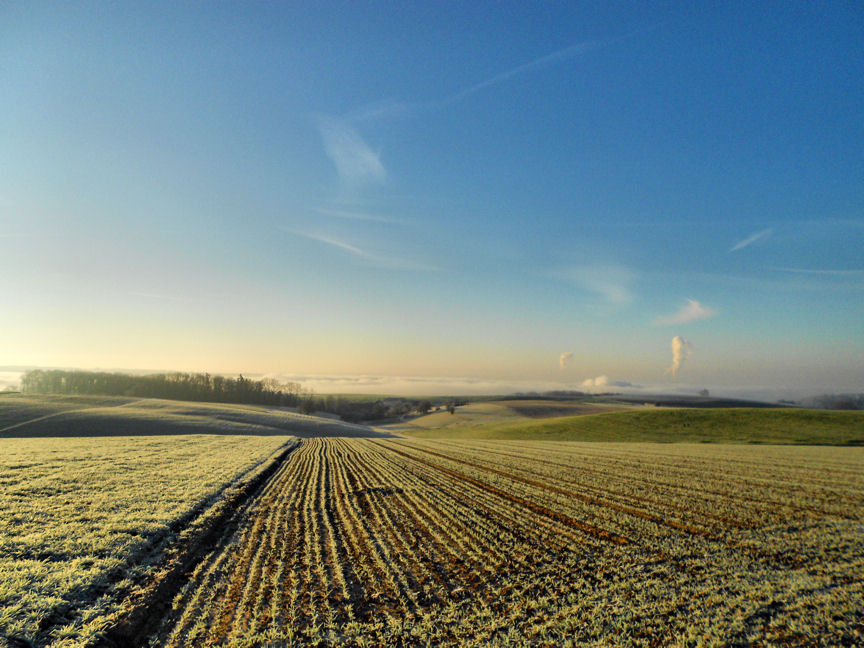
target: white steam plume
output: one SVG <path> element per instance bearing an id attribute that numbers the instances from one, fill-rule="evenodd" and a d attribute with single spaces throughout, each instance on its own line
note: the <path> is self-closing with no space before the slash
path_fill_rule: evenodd
<path id="1" fill-rule="evenodd" d="M 665 371 L 674 377 L 676 376 L 683 363 L 690 355 L 692 347 L 691 343 L 680 336 L 675 336 L 672 340 L 671 345 L 673 357 L 672 365 Z"/>
<path id="2" fill-rule="evenodd" d="M 574 352 L 565 352 L 561 354 L 559 361 L 560 369 L 564 369 L 566 365 L 570 364 L 573 360 L 574 356 Z"/>

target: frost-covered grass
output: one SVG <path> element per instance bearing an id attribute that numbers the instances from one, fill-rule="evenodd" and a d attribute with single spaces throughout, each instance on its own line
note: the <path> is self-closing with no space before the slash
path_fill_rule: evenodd
<path id="1" fill-rule="evenodd" d="M 220 492 L 237 479 L 244 479 L 261 467 L 290 438 L 282 437 L 192 435 L 147 437 L 0 439 L 0 645 L 13 636 L 41 646 L 62 640 L 63 645 L 78 645 L 97 634 L 133 583 L 153 570 L 180 529 L 171 526 L 201 506 L 203 510 L 219 501 Z"/>

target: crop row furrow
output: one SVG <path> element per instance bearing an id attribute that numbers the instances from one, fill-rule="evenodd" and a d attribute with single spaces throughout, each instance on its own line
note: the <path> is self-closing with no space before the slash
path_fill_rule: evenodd
<path id="1" fill-rule="evenodd" d="M 194 595 L 179 603 L 184 614 L 174 628 L 167 645 L 178 646 L 200 643 L 216 634 L 220 628 L 227 627 L 219 621 L 231 611 L 231 602 L 236 594 L 229 596 L 231 581 L 228 576 L 234 573 L 239 556 L 246 555 L 246 540 L 250 535 L 250 529 L 254 528 L 257 518 L 251 518 L 245 530 L 238 530 L 222 552 L 209 563 L 203 563 L 193 575 Z M 281 486 L 284 480 L 298 477 L 296 467 L 303 464 L 303 447 L 300 448 L 289 459 L 254 502 L 248 508 L 252 511 L 265 510 L 276 501 L 281 491 Z"/>
<path id="2" fill-rule="evenodd" d="M 300 489 L 307 488 L 313 461 L 305 444 L 297 458 L 297 471 L 287 471 L 274 481 L 264 496 L 255 503 L 255 517 L 252 524 L 241 539 L 241 550 L 238 559 L 232 567 L 233 574 L 243 574 L 243 579 L 234 577 L 229 580 L 224 598 L 220 597 L 222 612 L 211 635 L 235 637 L 247 633 L 255 611 L 254 604 L 258 586 L 262 579 L 262 572 L 266 567 L 263 554 L 268 546 L 261 541 L 273 536 L 278 528 L 271 520 L 285 504 L 285 499 L 292 496 L 296 489 L 290 488 L 295 478 Z M 298 518 L 294 523 L 305 529 L 306 521 Z"/>
<path id="3" fill-rule="evenodd" d="M 856 554 L 862 528 L 857 520 L 793 514 L 807 493 L 822 492 L 811 486 L 783 493 L 734 476 L 742 467 L 723 463 L 730 450 L 714 455 L 700 447 L 665 450 L 563 444 L 320 438 L 307 440 L 246 511 L 246 524 L 222 551 L 197 570 L 190 585 L 176 601 L 177 623 L 165 646 L 379 646 L 616 645 L 623 640 L 639 646 L 667 645 L 695 626 L 692 641 L 723 644 L 722 633 L 774 604 L 792 605 L 799 589 L 814 613 L 837 627 L 854 627 L 855 604 L 848 601 L 860 589 Z M 741 497 L 777 499 L 781 506 L 747 501 Z M 807 625 L 809 606 L 793 622 Z M 860 508 L 850 507 L 849 516 L 860 516 Z"/>
<path id="4" fill-rule="evenodd" d="M 712 496 L 732 501 L 745 502 L 750 508 L 747 513 L 752 522 L 764 522 L 766 513 L 774 513 L 779 521 L 789 516 L 782 513 L 783 509 L 820 516 L 834 516 L 852 520 L 850 510 L 859 508 L 864 501 L 860 491 L 852 492 L 838 489 L 836 482 L 829 486 L 814 486 L 806 487 L 799 482 L 784 485 L 761 470 L 759 479 L 750 474 L 731 473 L 722 469 L 717 461 L 707 462 L 703 460 L 686 466 L 679 464 L 658 467 L 643 460 L 637 463 L 632 463 L 613 458 L 610 453 L 604 452 L 602 458 L 585 450 L 585 456 L 592 459 L 594 470 L 602 470 L 610 479 L 617 480 L 624 476 L 635 481 L 645 480 L 650 487 L 660 484 L 680 489 L 689 496 L 704 497 L 708 506 L 716 506 L 718 502 L 710 500 Z M 726 489 L 705 489 L 701 483 L 707 472 L 716 485 L 727 485 Z M 700 489 L 692 489 L 692 483 L 700 483 Z M 756 496 L 744 494 L 742 490 L 760 494 Z M 669 483 L 670 475 L 677 484 Z M 655 475 L 661 475 L 667 479 L 660 479 Z M 820 506 L 814 506 L 814 501 L 819 502 Z M 606 464 L 609 468 L 597 468 Z M 740 510 L 740 503 L 735 507 Z"/>
<path id="5" fill-rule="evenodd" d="M 684 490 L 680 485 L 629 475 L 625 480 L 619 473 L 581 465 L 567 464 L 552 460 L 483 448 L 477 448 L 482 454 L 505 457 L 511 461 L 494 461 L 495 465 L 513 466 L 517 462 L 524 472 L 560 483 L 564 486 L 583 489 L 594 493 L 598 496 L 626 502 L 638 502 L 653 510 L 669 509 L 682 513 L 699 524 L 708 525 L 707 521 L 697 519 L 704 518 L 721 523 L 724 527 L 749 528 L 753 523 L 739 518 L 704 511 L 706 506 L 716 506 L 716 502 L 706 502 L 695 497 L 702 491 Z M 636 494 L 636 492 L 653 492 L 656 496 L 651 498 Z M 670 489 L 680 489 L 674 494 L 675 501 L 670 497 Z M 677 502 L 691 500 L 688 506 Z"/>
<path id="6" fill-rule="evenodd" d="M 571 498 L 592 506 L 611 509 L 632 516 L 641 518 L 660 525 L 667 526 L 694 535 L 706 535 L 708 531 L 677 521 L 668 519 L 628 506 L 623 505 L 607 500 L 603 500 L 587 495 L 558 487 L 549 483 L 517 475 L 512 472 L 500 470 L 483 464 L 455 457 L 423 448 L 415 448 L 418 450 L 450 461 L 494 474 L 505 478 Z"/>
<path id="7" fill-rule="evenodd" d="M 498 489 L 489 490 L 486 484 L 479 485 L 464 481 L 451 479 L 449 474 L 440 472 L 438 465 L 430 462 L 415 462 L 410 456 L 407 461 L 397 453 L 391 451 L 389 460 L 407 462 L 402 466 L 410 472 L 417 475 L 436 499 L 446 501 L 448 497 L 463 521 L 467 518 L 465 529 L 468 536 L 482 530 L 486 535 L 480 541 L 489 543 L 506 551 L 507 545 L 526 547 L 560 545 L 565 546 L 570 542 L 590 543 L 596 541 L 581 531 L 575 531 L 571 526 L 534 511 L 516 508 L 511 500 L 498 494 Z"/>
<path id="8" fill-rule="evenodd" d="M 395 486 L 386 498 L 393 501 L 394 505 L 398 505 L 399 525 L 402 534 L 406 536 L 403 542 L 416 562 L 414 577 L 423 591 L 418 597 L 421 604 L 428 605 L 433 599 L 440 600 L 447 594 L 450 575 L 442 566 L 441 544 L 435 535 L 430 533 L 425 519 L 415 512 L 422 509 L 412 507 L 410 502 L 416 501 L 412 495 L 415 485 L 408 481 L 404 481 L 392 474 L 392 465 L 382 465 L 375 462 L 375 457 L 368 453 L 363 453 L 354 458 L 364 469 L 373 473 Z"/>
<path id="9" fill-rule="evenodd" d="M 648 508 L 671 509 L 691 516 L 702 517 L 720 522 L 727 526 L 743 528 L 750 526 L 749 522 L 711 513 L 703 509 L 707 506 L 716 507 L 717 501 L 707 501 L 700 498 L 701 491 L 684 490 L 680 484 L 638 476 L 631 473 L 625 476 L 620 471 L 598 468 L 596 463 L 589 467 L 583 463 L 564 463 L 539 456 L 499 450 L 480 446 L 470 449 L 481 454 L 493 464 L 507 467 L 518 466 L 525 472 L 547 479 L 553 479 L 566 485 L 595 491 L 599 496 L 644 503 Z M 688 506 L 669 501 L 669 489 L 676 489 L 674 497 L 677 501 L 691 501 Z M 655 497 L 638 496 L 634 491 L 656 493 Z M 489 459 L 486 455 L 505 457 L 507 461 Z"/>
<path id="10" fill-rule="evenodd" d="M 356 501 L 356 476 L 350 471 L 347 458 L 340 445 L 340 451 L 334 452 L 336 478 L 335 483 L 336 513 L 338 517 L 343 541 L 341 548 L 350 567 L 350 583 L 348 587 L 349 599 L 345 608 L 346 619 L 352 621 L 356 612 L 363 618 L 370 601 L 395 600 L 398 595 L 398 589 L 387 589 L 388 574 L 384 560 L 378 551 L 362 519 L 366 516 Z"/>
<path id="11" fill-rule="evenodd" d="M 464 516 L 458 517 L 434 501 L 441 497 L 428 498 L 429 482 L 417 479 L 412 473 L 401 470 L 400 465 L 383 455 L 365 453 L 363 457 L 368 466 L 392 478 L 393 482 L 404 485 L 394 495 L 394 499 L 399 502 L 403 517 L 403 529 L 416 535 L 411 550 L 416 552 L 424 564 L 426 572 L 438 585 L 438 598 L 447 599 L 457 590 L 481 581 L 489 575 L 487 563 L 495 556 L 494 547 L 484 543 L 482 538 L 476 535 L 472 536 L 464 522 Z M 433 493 L 437 495 L 441 492 L 436 489 Z"/>
<path id="12" fill-rule="evenodd" d="M 348 499 L 356 509 L 355 516 L 369 552 L 379 575 L 379 579 L 370 595 L 366 596 L 364 603 L 379 610 L 389 610 L 401 614 L 410 614 L 416 606 L 416 600 L 412 600 L 411 589 L 404 576 L 398 568 L 396 561 L 380 532 L 383 525 L 380 513 L 366 495 L 374 488 L 380 487 L 380 483 L 372 483 L 361 467 L 356 464 L 354 452 L 345 456 L 345 467 L 350 491 Z"/>
<path id="13" fill-rule="evenodd" d="M 715 473 L 733 482 L 744 480 L 756 487 L 793 491 L 805 486 L 811 489 L 822 489 L 833 492 L 839 489 L 848 489 L 851 496 L 861 497 L 864 492 L 862 488 L 862 470 L 853 463 L 838 476 L 798 456 L 790 457 L 788 466 L 782 468 L 778 465 L 776 453 L 772 452 L 771 457 L 740 458 L 740 446 L 712 446 L 709 460 Z M 595 445 L 569 444 L 556 453 L 589 460 L 608 462 L 619 466 L 622 474 L 631 470 L 648 470 L 664 473 L 671 471 L 689 475 L 697 474 L 705 469 L 706 457 L 679 452 L 665 452 L 641 445 L 637 451 L 629 448 L 619 449 L 616 444 L 603 444 L 603 453 L 597 453 Z M 509 447 L 520 449 L 530 454 L 536 454 L 542 445 L 535 442 L 503 442 Z M 787 451 L 799 451 L 803 449 L 792 447 Z M 660 447 L 681 448 L 673 445 Z"/>
<path id="14" fill-rule="evenodd" d="M 430 466 L 453 477 L 474 485 L 522 507 L 581 531 L 586 534 L 595 538 L 615 544 L 627 544 L 628 540 L 624 537 L 595 526 L 573 518 L 526 499 L 520 498 L 510 494 L 489 484 L 473 478 L 461 473 L 395 448 L 391 448 L 392 451 L 413 460 Z"/>
<path id="15" fill-rule="evenodd" d="M 384 475 L 366 469 L 355 454 L 350 459 L 352 465 L 356 470 L 360 491 L 356 493 L 356 498 L 365 500 L 376 530 L 375 534 L 385 551 L 384 555 L 393 568 L 394 579 L 399 588 L 401 608 L 408 614 L 414 614 L 422 605 L 419 599 L 418 568 L 415 558 L 403 535 L 401 526 L 395 517 L 390 494 L 395 485 L 389 485 Z"/>
<path id="16" fill-rule="evenodd" d="M 662 504 L 654 500 L 629 493 L 623 493 L 605 488 L 587 485 L 584 480 L 577 480 L 572 473 L 567 477 L 558 473 L 552 474 L 539 468 L 532 469 L 532 463 L 523 461 L 522 465 L 514 462 L 504 462 L 483 456 L 476 458 L 486 462 L 481 464 L 464 459 L 464 453 L 443 455 L 424 448 L 418 449 L 460 463 L 581 501 L 587 504 L 611 509 L 696 535 L 705 535 L 707 531 L 682 521 L 672 519 L 633 507 L 632 502 L 638 502 L 654 510 L 672 509 L 681 512 L 687 513 L 690 519 L 699 512 L 667 502 Z M 573 491 L 573 486 L 578 487 L 582 492 Z M 624 499 L 624 504 L 616 501 Z M 543 482 L 535 478 L 541 477 Z"/>

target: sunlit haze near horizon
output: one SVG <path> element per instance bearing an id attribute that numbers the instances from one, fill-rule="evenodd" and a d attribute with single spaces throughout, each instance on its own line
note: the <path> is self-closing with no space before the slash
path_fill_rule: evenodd
<path id="1" fill-rule="evenodd" d="M 480 393 L 558 389 L 715 392 L 766 398 L 864 390 L 864 13 L 858 3 L 43 3 L 0 4 L 0 305 L 0 388 L 26 367 L 186 371 L 282 376 L 321 392 Z"/>

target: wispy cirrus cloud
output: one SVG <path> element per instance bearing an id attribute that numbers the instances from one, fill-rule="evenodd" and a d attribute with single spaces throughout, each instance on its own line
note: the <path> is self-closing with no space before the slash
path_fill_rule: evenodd
<path id="1" fill-rule="evenodd" d="M 341 250 L 375 267 L 390 269 L 396 269 L 431 272 L 439 271 L 437 267 L 420 263 L 400 257 L 381 255 L 329 236 L 288 230 L 282 227 L 283 231 L 331 246 Z"/>
<path id="2" fill-rule="evenodd" d="M 351 122 L 362 122 L 382 118 L 398 118 L 417 110 L 433 110 L 449 107 L 482 90 L 499 85 L 515 78 L 532 74 L 596 50 L 604 48 L 654 30 L 664 23 L 660 23 L 649 28 L 631 32 L 615 38 L 603 40 L 589 40 L 578 42 L 502 71 L 450 95 L 424 102 L 406 102 L 393 99 L 388 99 L 363 106 L 350 113 L 346 119 Z"/>
<path id="3" fill-rule="evenodd" d="M 525 63 L 518 65 L 479 82 L 437 102 L 444 106 L 454 104 L 475 93 L 486 88 L 500 84 L 510 79 L 544 69 L 560 62 L 568 60 L 603 46 L 607 43 L 596 41 L 586 41 L 571 45 Z"/>
<path id="4" fill-rule="evenodd" d="M 484 89 L 501 84 L 514 78 L 527 75 L 575 58 L 595 50 L 601 49 L 651 31 L 664 24 L 660 23 L 648 28 L 631 32 L 615 38 L 603 40 L 589 40 L 573 44 L 532 60 L 510 68 L 466 88 L 446 98 L 430 103 L 434 107 L 444 107 L 454 104 L 471 95 Z"/>
<path id="5" fill-rule="evenodd" d="M 340 240 L 325 236 L 307 233 L 293 232 L 296 234 L 305 238 L 329 245 L 335 247 L 359 257 L 371 260 L 376 258 L 374 255 L 357 247 Z"/>
<path id="6" fill-rule="evenodd" d="M 595 265 L 593 266 L 579 266 L 560 269 L 553 273 L 557 278 L 574 283 L 581 288 L 599 296 L 605 301 L 612 304 L 623 304 L 632 301 L 631 287 L 636 275 L 626 267 L 617 265 Z"/>
<path id="7" fill-rule="evenodd" d="M 670 315 L 659 317 L 654 320 L 654 325 L 663 326 L 681 325 L 708 319 L 717 315 L 717 311 L 709 307 L 704 306 L 698 301 L 691 299 L 687 299 L 687 303 L 674 313 Z"/>
<path id="8" fill-rule="evenodd" d="M 459 102 L 465 98 L 480 91 L 503 83 L 514 78 L 530 74 L 590 52 L 653 30 L 660 25 L 656 25 L 612 39 L 579 42 L 510 68 L 467 87 L 449 96 L 426 102 L 408 102 L 392 99 L 388 99 L 362 106 L 341 118 L 322 115 L 316 116 L 316 123 L 323 140 L 326 153 L 336 167 L 342 187 L 354 192 L 364 186 L 382 184 L 388 176 L 379 156 L 365 141 L 354 126 L 374 120 L 399 118 L 416 111 L 442 109 Z M 359 220 L 378 220 L 376 217 Z"/>
<path id="9" fill-rule="evenodd" d="M 323 142 L 325 151 L 335 166 L 340 181 L 345 188 L 354 190 L 371 185 L 382 184 L 386 179 L 387 173 L 380 159 L 380 154 L 374 151 L 354 128 L 345 120 L 335 117 L 318 115 L 315 120 Z"/>
<path id="10" fill-rule="evenodd" d="M 729 251 L 730 252 L 738 251 L 751 245 L 760 240 L 770 237 L 773 233 L 773 228 L 768 228 L 752 234 L 735 244 Z"/>
<path id="11" fill-rule="evenodd" d="M 385 216 L 363 212 L 357 212 L 352 210 L 324 208 L 317 208 L 316 211 L 321 214 L 349 220 L 367 221 L 371 222 L 392 223 L 400 222 L 396 219 Z"/>
<path id="12" fill-rule="evenodd" d="M 398 118 L 406 115 L 410 110 L 410 105 L 402 101 L 391 99 L 385 100 L 362 106 L 356 109 L 347 115 L 346 121 L 357 123 L 379 119 L 389 119 Z"/>

